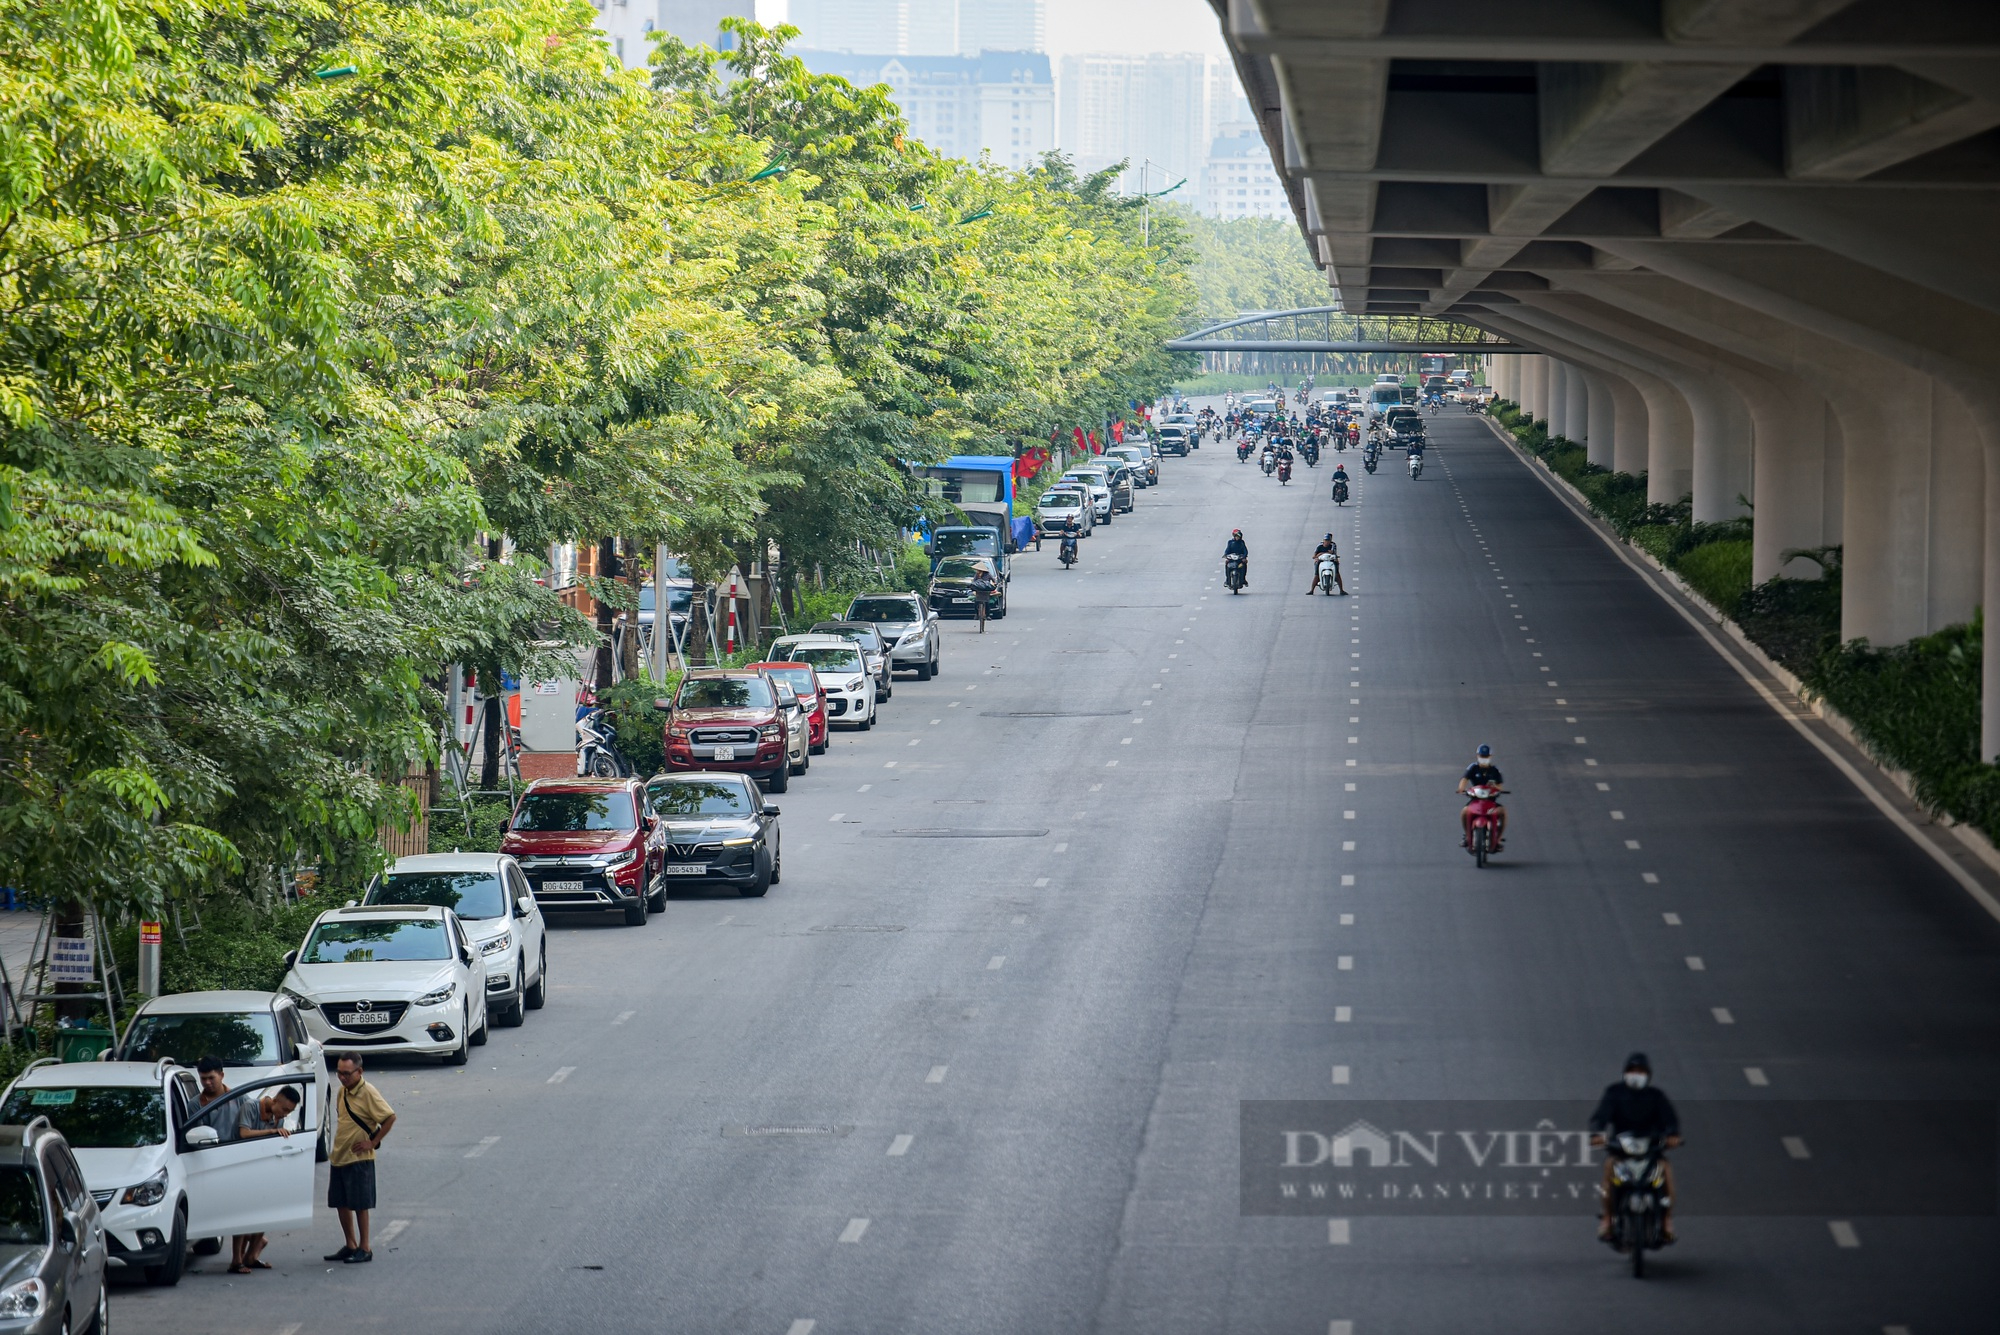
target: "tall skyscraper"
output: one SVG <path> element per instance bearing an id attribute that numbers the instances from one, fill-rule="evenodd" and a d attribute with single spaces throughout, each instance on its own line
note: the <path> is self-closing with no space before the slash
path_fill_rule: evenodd
<path id="1" fill-rule="evenodd" d="M 1233 71 L 1220 57 L 1197 54 L 1157 54 L 1144 56 L 1106 55 L 1065 56 L 1058 75 L 1058 145 L 1084 172 L 1100 170 L 1123 160 L 1131 164 L 1119 183 L 1123 190 L 1138 191 L 1143 176 L 1147 190 L 1160 190 L 1185 177 L 1187 183 L 1172 198 L 1197 206 L 1205 164 L 1220 116 L 1231 113 L 1230 96 L 1240 102 Z"/>
<path id="2" fill-rule="evenodd" d="M 618 59 L 629 67 L 644 67 L 652 52 L 652 32 L 667 31 L 689 42 L 721 47 L 721 19 L 729 16 L 754 17 L 754 0 L 591 0 L 597 9 L 596 26 L 605 33 Z"/>
<path id="3" fill-rule="evenodd" d="M 801 29 L 800 47 L 824 51 L 925 56 L 962 55 L 975 56 L 984 51 L 1039 52 L 1045 47 L 1046 0 L 791 0 L 789 22 Z"/>
<path id="4" fill-rule="evenodd" d="M 945 156 L 974 159 L 987 152 L 1000 166 L 1021 169 L 1033 166 L 1054 146 L 1055 98 L 1048 56 L 1030 52 L 986 52 L 976 56 L 920 56 L 807 50 L 796 53 L 816 73 L 837 75 L 860 87 L 887 84 L 909 124 L 912 135 Z"/>
<path id="5" fill-rule="evenodd" d="M 1254 122 L 1247 119 L 1220 125 L 1204 166 L 1199 207 L 1202 212 L 1221 218 L 1253 217 L 1287 219 L 1293 217 L 1290 202 L 1272 164 L 1270 150 Z"/>

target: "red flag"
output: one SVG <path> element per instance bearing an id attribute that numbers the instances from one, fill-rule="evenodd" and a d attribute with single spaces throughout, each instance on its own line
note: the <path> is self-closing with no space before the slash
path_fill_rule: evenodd
<path id="1" fill-rule="evenodd" d="M 1076 446 L 1080 449 L 1087 449 L 1088 446 L 1084 429 L 1080 427 L 1073 428 Z"/>
<path id="2" fill-rule="evenodd" d="M 1112 426 L 1112 435 L 1114 443 L 1123 443 L 1124 427 L 1122 420 L 1114 422 Z"/>
<path id="3" fill-rule="evenodd" d="M 1102 453 L 1096 437 L 1094 431 L 1087 433 L 1088 447 L 1092 454 Z"/>

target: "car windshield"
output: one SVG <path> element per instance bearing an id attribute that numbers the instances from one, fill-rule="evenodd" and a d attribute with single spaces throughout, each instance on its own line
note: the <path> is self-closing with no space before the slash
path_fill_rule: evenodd
<path id="1" fill-rule="evenodd" d="M 441 961 L 450 958 L 449 944 L 443 921 L 436 919 L 387 918 L 383 919 L 347 919 L 323 922 L 316 926 L 298 960 L 302 964 L 333 964 L 374 962 Z"/>
<path id="2" fill-rule="evenodd" d="M 824 626 L 817 628 L 823 633 L 837 635 L 854 641 L 859 644 L 866 650 L 880 650 L 881 641 L 872 628 L 861 626 L 849 626 L 843 625 L 838 627 Z"/>
<path id="3" fill-rule="evenodd" d="M 940 579 L 960 579 L 971 580 L 979 571 L 990 568 L 986 563 L 969 557 L 953 557 L 940 562 L 934 576 Z"/>
<path id="4" fill-rule="evenodd" d="M 460 918 L 468 920 L 492 919 L 507 916 L 508 897 L 499 873 L 489 870 L 426 872 L 390 872 L 366 898 L 367 904 L 408 905 L 429 905 L 453 909 Z"/>
<path id="5" fill-rule="evenodd" d="M 43 1204 L 43 1193 L 38 1174 L 25 1167 L 0 1168 L 0 1245 L 41 1245 L 48 1242 Z"/>
<path id="6" fill-rule="evenodd" d="M 270 1011 L 249 1012 L 171 1013 L 142 1013 L 131 1025 L 120 1057 L 125 1060 L 152 1062 L 168 1057 L 183 1066 L 192 1067 L 203 1057 L 214 1055 L 227 1066 L 271 1066 L 283 1061 L 275 1019 Z"/>
<path id="7" fill-rule="evenodd" d="M 936 557 L 956 556 L 971 553 L 991 555 L 998 550 L 998 535 L 993 530 L 942 532 L 935 535 L 931 553 Z M 869 619 L 883 620 L 892 619 L 878 617 Z"/>
<path id="8" fill-rule="evenodd" d="M 0 1123 L 21 1125 L 38 1116 L 46 1116 L 73 1149 L 132 1148 L 165 1142 L 164 1096 L 158 1086 L 15 1088 L 0 1107 Z"/>
<path id="9" fill-rule="evenodd" d="M 849 647 L 827 646 L 812 646 L 792 649 L 787 656 L 795 660 L 806 663 L 819 670 L 849 672 L 860 672 L 864 667 L 858 650 Z"/>
<path id="10" fill-rule="evenodd" d="M 1040 508 L 1049 509 L 1073 509 L 1080 508 L 1083 502 L 1081 493 L 1065 490 L 1046 493 L 1039 503 Z"/>
<path id="11" fill-rule="evenodd" d="M 664 817 L 747 815 L 753 808 L 745 785 L 741 781 L 677 779 L 650 786 L 649 790 L 655 810 Z"/>
<path id="12" fill-rule="evenodd" d="M 636 818 L 629 795 L 622 790 L 613 792 L 532 792 L 524 796 L 511 827 L 515 831 L 537 832 L 625 831 L 636 828 Z"/>
<path id="13" fill-rule="evenodd" d="M 676 708 L 769 708 L 773 704 L 769 683 L 760 678 L 750 677 L 700 677 L 683 681 L 676 703 Z"/>
<path id="14" fill-rule="evenodd" d="M 914 600 L 899 598 L 857 598 L 848 609 L 848 618 L 856 621 L 879 622 L 905 622 L 917 620 L 921 615 Z"/>
<path id="15" fill-rule="evenodd" d="M 763 670 L 776 680 L 789 684 L 802 699 L 814 697 L 817 693 L 817 681 L 810 667 L 767 667 Z"/>

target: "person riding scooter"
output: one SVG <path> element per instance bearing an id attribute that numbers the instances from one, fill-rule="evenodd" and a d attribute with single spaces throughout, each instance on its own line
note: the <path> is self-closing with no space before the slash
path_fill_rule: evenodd
<path id="1" fill-rule="evenodd" d="M 1467 767 L 1457 787 L 1459 793 L 1464 794 L 1474 787 L 1489 787 L 1500 791 L 1503 780 L 1501 772 L 1494 763 L 1491 745 L 1481 744 L 1477 749 L 1474 762 Z M 1494 818 L 1493 853 L 1501 850 L 1507 818 L 1505 810 L 1496 800 L 1492 804 Z M 1471 831 L 1471 813 L 1469 804 L 1461 814 L 1463 847 L 1470 847 Z"/>
<path id="2" fill-rule="evenodd" d="M 1682 1144 L 1676 1110 L 1664 1092 L 1651 1084 L 1650 1065 L 1644 1053 L 1635 1051 L 1627 1059 L 1621 1080 L 1607 1086 L 1589 1122 L 1590 1144 L 1607 1148 L 1603 1174 L 1599 1239 L 1609 1241 L 1612 1232 L 1611 1209 L 1614 1199 L 1614 1165 L 1619 1156 L 1618 1135 L 1633 1134 L 1659 1141 L 1667 1149 Z M 1673 1177 L 1671 1165 L 1661 1156 L 1665 1205 L 1662 1222 L 1662 1239 L 1671 1245 L 1676 1239 L 1672 1224 Z"/>
<path id="3" fill-rule="evenodd" d="M 1333 559 L 1333 572 L 1336 587 L 1341 595 L 1347 595 L 1340 569 L 1337 544 L 1331 533 L 1327 533 L 1315 549 L 1311 563 L 1312 574 L 1308 590 L 1309 596 L 1317 590 L 1319 565 L 1322 557 L 1329 556 Z"/>
<path id="4" fill-rule="evenodd" d="M 1225 547 L 1225 560 L 1230 556 L 1240 557 L 1242 561 L 1243 586 L 1247 588 L 1248 550 L 1240 528 L 1232 530 L 1232 535 Z"/>
<path id="5" fill-rule="evenodd" d="M 1060 533 L 1059 560 L 1066 569 L 1077 560 L 1079 532 L 1075 518 L 1067 518 Z"/>

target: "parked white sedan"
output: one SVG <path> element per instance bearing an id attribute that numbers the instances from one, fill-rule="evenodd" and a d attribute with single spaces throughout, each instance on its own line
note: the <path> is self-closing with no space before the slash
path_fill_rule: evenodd
<path id="1" fill-rule="evenodd" d="M 443 907 L 356 905 L 321 913 L 300 949 L 287 954 L 288 971 L 280 989 L 300 1003 L 310 1033 L 330 1050 L 370 1050 L 443 1056 L 447 1065 L 464 1065 L 470 1047 L 487 1042 L 486 970 L 455 913 Z"/>
<path id="2" fill-rule="evenodd" d="M 417 854 L 401 858 L 371 884 L 362 901 L 368 905 L 431 905 L 451 909 L 483 960 L 487 1007 L 501 1027 L 520 1026 L 527 1010 L 542 1008 L 547 998 L 546 924 L 523 872 L 512 855 L 483 853 Z"/>

